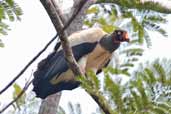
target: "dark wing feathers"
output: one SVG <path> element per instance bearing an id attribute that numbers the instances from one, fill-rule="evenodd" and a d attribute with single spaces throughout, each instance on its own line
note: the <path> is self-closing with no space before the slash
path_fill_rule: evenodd
<path id="1" fill-rule="evenodd" d="M 34 76 L 33 85 L 34 86 L 33 91 L 35 91 L 36 95 L 41 98 L 44 98 L 51 94 L 55 93 L 62 90 L 66 90 L 75 88 L 78 86 L 78 82 L 61 82 L 55 85 L 53 85 L 49 82 L 53 77 L 57 75 L 60 76 L 60 74 L 68 70 L 68 66 L 66 61 L 64 57 L 64 54 L 62 50 L 59 50 L 61 51 L 51 53 L 50 55 L 39 63 L 38 66 L 37 70 L 34 72 Z M 76 60 L 77 61 L 82 57 L 85 55 L 86 55 L 92 51 L 95 47 L 97 44 L 97 42 L 93 42 L 95 43 L 83 43 L 72 47 L 73 53 Z"/>

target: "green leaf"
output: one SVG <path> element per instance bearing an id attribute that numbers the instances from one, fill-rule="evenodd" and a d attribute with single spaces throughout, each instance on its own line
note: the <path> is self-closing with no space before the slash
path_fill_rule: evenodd
<path id="1" fill-rule="evenodd" d="M 148 68 L 145 68 L 144 73 L 147 74 L 148 80 L 149 80 L 149 84 L 152 84 L 156 82 L 157 81 L 155 76 L 153 72 L 153 71 Z"/>
<path id="2" fill-rule="evenodd" d="M 117 107 L 117 110 L 122 113 L 124 112 L 124 107 L 122 97 L 122 91 L 118 83 L 117 85 L 109 76 L 110 75 L 105 75 L 105 90 L 107 90 L 107 91 L 110 95 Z"/>
<path id="3" fill-rule="evenodd" d="M 87 78 L 86 80 L 86 77 L 83 76 L 79 76 L 75 79 L 80 82 L 81 82 L 81 86 L 85 89 L 88 90 L 92 90 L 93 88 L 91 81 L 90 82 Z"/>
<path id="4" fill-rule="evenodd" d="M 114 75 L 123 74 L 127 76 L 131 76 L 130 75 L 127 71 L 128 70 L 123 70 L 118 68 L 108 67 L 104 68 L 103 70 L 105 74 L 109 72 Z"/>
<path id="5" fill-rule="evenodd" d="M 120 67 L 134 67 L 134 64 L 132 63 L 124 63 L 126 64 L 121 64 Z"/>
<path id="6" fill-rule="evenodd" d="M 131 49 L 126 49 L 121 52 L 121 54 L 126 53 L 128 55 L 126 56 L 130 56 L 137 55 L 142 56 L 142 54 L 144 50 L 141 48 L 129 48 Z"/>
<path id="7" fill-rule="evenodd" d="M 85 20 L 84 23 L 86 25 L 89 27 L 92 27 L 94 23 L 87 20 Z"/>
<path id="8" fill-rule="evenodd" d="M 109 25 L 105 24 L 107 25 L 102 25 L 102 28 L 105 32 L 110 33 L 111 33 L 116 29 L 115 26 L 111 25 Z"/>
<path id="9" fill-rule="evenodd" d="M 171 8 L 166 7 L 162 5 L 158 2 L 150 1 L 146 1 L 142 2 L 139 0 L 130 0 L 132 1 L 128 0 L 99 0 L 95 3 L 110 3 L 118 5 L 121 7 L 129 9 L 132 9 L 145 10 L 149 11 L 150 10 L 162 13 L 166 13 L 167 14 L 171 13 Z"/>
<path id="10" fill-rule="evenodd" d="M 13 95 L 13 99 L 17 98 L 20 93 L 22 92 L 22 88 L 17 84 L 15 83 L 13 86 L 14 90 Z M 20 106 L 24 105 L 25 104 L 25 100 L 26 94 L 25 93 L 16 101 L 16 105 L 20 110 Z"/>
<path id="11" fill-rule="evenodd" d="M 169 110 L 166 110 L 158 106 L 154 106 L 150 108 L 152 111 L 153 112 L 156 114 L 169 114 L 168 111 Z"/>
<path id="12" fill-rule="evenodd" d="M 165 37 L 168 37 L 168 35 L 164 29 L 160 28 L 161 29 L 156 30 Z"/>
<path id="13" fill-rule="evenodd" d="M 0 38 L 0 47 L 4 47 L 4 44 Z"/>
<path id="14" fill-rule="evenodd" d="M 92 84 L 90 85 L 92 85 L 94 89 L 99 90 L 100 88 L 100 83 L 99 79 L 98 79 L 96 74 L 92 71 L 91 70 L 87 72 L 87 76 L 88 80 L 90 80 Z"/>
<path id="15" fill-rule="evenodd" d="M 14 88 L 14 95 L 13 93 L 14 98 L 20 94 L 22 90 L 20 86 L 19 85 L 15 83 L 13 86 Z"/>
<path id="16" fill-rule="evenodd" d="M 167 82 L 166 81 L 166 73 L 164 72 L 166 72 L 163 67 L 163 66 L 158 63 L 155 62 L 153 65 L 153 66 L 158 74 L 159 78 L 159 81 L 163 83 Z"/>
<path id="17" fill-rule="evenodd" d="M 3 19 L 5 19 L 5 15 L 3 7 L 2 7 L 0 3 L 0 21 Z"/>
<path id="18" fill-rule="evenodd" d="M 131 94 L 133 97 L 133 101 L 132 102 L 135 109 L 135 110 L 140 111 L 141 111 L 142 107 L 143 107 L 142 102 L 142 100 L 140 96 L 136 94 L 138 93 L 136 92 L 131 90 Z"/>
<path id="19" fill-rule="evenodd" d="M 15 18 L 12 11 L 11 10 L 7 10 L 7 14 L 10 21 L 14 21 L 15 19 Z"/>
<path id="20" fill-rule="evenodd" d="M 159 15 L 148 15 L 150 16 L 147 15 L 145 19 L 146 20 L 150 21 L 154 23 L 166 23 L 167 21 L 167 20 Z"/>
<path id="21" fill-rule="evenodd" d="M 102 25 L 107 25 L 106 19 L 105 19 L 102 17 L 100 18 L 96 21 Z"/>
<path id="22" fill-rule="evenodd" d="M 148 48 L 152 46 L 152 42 L 148 33 L 144 28 L 144 37 Z"/>
<path id="23" fill-rule="evenodd" d="M 19 7 L 17 3 L 16 3 L 12 0 L 2 0 L 0 3 L 0 34 L 5 35 L 7 35 L 7 31 L 10 30 L 8 25 L 6 24 L 6 20 L 10 21 L 19 20 L 20 20 L 20 16 L 22 15 L 22 11 L 20 7 Z"/>
<path id="24" fill-rule="evenodd" d="M 139 27 L 138 32 L 138 36 L 139 40 L 138 38 L 140 44 L 143 44 L 144 40 L 144 30 L 142 26 L 140 24 Z"/>
<path id="25" fill-rule="evenodd" d="M 97 7 L 93 7 L 89 8 L 86 12 L 87 14 L 98 13 L 99 12 L 99 8 Z"/>
<path id="26" fill-rule="evenodd" d="M 7 3 L 11 6 L 15 5 L 14 4 L 14 1 L 12 0 L 6 0 Z"/>

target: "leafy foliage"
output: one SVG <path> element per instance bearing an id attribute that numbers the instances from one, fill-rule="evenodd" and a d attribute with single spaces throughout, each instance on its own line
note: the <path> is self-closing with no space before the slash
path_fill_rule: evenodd
<path id="1" fill-rule="evenodd" d="M 163 13 L 171 13 L 171 9 L 170 12 L 163 12 L 165 8 L 160 5 L 157 3 L 151 2 L 147 2 L 150 4 L 140 2 L 140 0 L 131 0 L 133 1 L 126 0 L 122 0 L 118 1 L 114 0 L 107 0 L 105 1 L 101 0 L 100 3 L 112 3 L 110 4 L 98 4 L 91 7 L 90 7 L 88 11 L 92 10 L 95 11 L 91 14 L 90 18 L 89 16 L 85 22 L 86 25 L 90 27 L 98 24 L 107 32 L 112 32 L 117 28 L 122 28 L 127 30 L 130 33 L 131 39 L 134 35 L 134 39 L 132 39 L 132 41 L 136 41 L 141 44 L 143 44 L 145 39 L 147 46 L 151 46 L 151 41 L 149 36 L 148 31 L 156 31 L 163 35 L 163 36 L 167 36 L 167 35 L 164 29 L 159 25 L 164 24 L 167 22 L 167 21 L 164 14 Z M 163 10 L 159 9 L 163 7 Z M 155 5 L 155 9 L 153 6 Z M 153 9 L 154 8 L 154 10 L 150 10 Z M 92 9 L 97 9 L 95 10 Z M 161 12 L 162 12 L 162 13 L 158 13 Z"/>
<path id="2" fill-rule="evenodd" d="M 156 31 L 160 33 L 164 36 L 168 36 L 167 35 L 164 29 L 160 27 L 161 24 L 165 24 L 167 21 L 164 14 L 158 13 L 147 9 L 143 9 L 139 10 L 139 9 L 126 8 L 122 6 L 118 6 L 114 4 L 107 5 L 101 4 L 100 5 L 96 5 L 90 8 L 89 10 L 94 9 L 92 8 L 99 9 L 93 14 L 95 15 L 91 15 L 91 18 L 87 18 L 87 20 L 85 20 L 85 24 L 90 27 L 94 25 L 98 24 L 107 32 L 112 32 L 117 28 L 123 28 L 129 31 L 131 38 L 133 37 L 132 41 L 142 44 L 144 43 L 144 39 L 146 41 L 147 45 L 147 46 L 151 46 L 151 41 L 149 37 L 148 31 Z"/>
<path id="3" fill-rule="evenodd" d="M 162 60 L 155 60 L 154 62 L 146 64 L 145 66 L 140 65 L 140 66 L 139 70 L 134 73 L 126 83 L 122 84 L 121 85 L 122 80 L 119 81 L 113 80 L 114 76 L 117 77 L 117 75 L 121 75 L 122 74 L 124 80 L 124 72 L 111 72 L 112 70 L 105 69 L 104 74 L 104 84 L 103 89 L 99 89 L 100 84 L 99 80 L 96 75 L 96 78 L 93 73 L 89 73 L 88 78 L 79 78 L 79 81 L 83 82 L 82 83 L 82 87 L 87 90 L 101 93 L 101 94 L 107 102 L 111 108 L 113 112 L 112 114 L 165 114 L 170 114 L 171 112 L 170 107 L 171 109 L 171 102 L 170 104 L 171 98 L 171 82 L 170 84 L 171 78 L 171 72 L 170 67 L 171 61 L 166 59 Z M 95 86 L 91 86 L 90 83 L 97 85 Z M 89 79 L 89 75 L 91 77 L 93 76 L 94 78 Z M 113 71 L 115 71 L 114 68 Z"/>
<path id="4" fill-rule="evenodd" d="M 168 7 L 163 6 L 159 3 L 154 1 L 143 1 L 142 3 L 142 0 L 98 0 L 97 3 L 107 3 L 116 4 L 122 7 L 127 8 L 131 8 L 141 10 L 150 10 L 162 13 L 171 13 L 171 9 L 167 8 Z"/>
<path id="5" fill-rule="evenodd" d="M 19 7 L 17 3 L 16 3 L 12 0 L 1 0 L 0 3 L 0 35 L 7 35 L 7 31 L 11 29 L 9 27 L 7 23 L 9 21 L 11 21 L 12 22 L 16 20 L 20 20 L 20 16 L 22 15 L 22 11 L 20 7 Z M 3 47 L 3 44 L 1 40 L 0 41 L 0 47 Z"/>
<path id="6" fill-rule="evenodd" d="M 34 96 L 33 92 L 28 92 L 30 93 L 25 93 L 13 106 L 14 109 L 10 108 L 12 109 L 10 109 L 5 113 L 3 114 L 37 114 L 38 112 L 39 107 L 41 102 L 40 103 L 40 99 L 35 98 L 35 94 Z M 13 94 L 13 96 L 16 96 L 17 93 L 18 95 L 21 90 L 21 88 L 18 84 L 14 84 L 14 89 L 15 87 Z"/>
<path id="7" fill-rule="evenodd" d="M 16 106 L 19 110 L 21 105 L 22 106 L 24 103 L 25 105 L 25 98 L 26 94 L 23 94 L 21 98 L 20 96 L 20 99 L 16 101 L 14 105 L 13 105 L 15 109 Z M 13 86 L 14 87 L 13 98 L 14 99 L 21 93 L 22 89 L 19 85 L 15 83 Z"/>
<path id="8" fill-rule="evenodd" d="M 116 29 L 121 28 L 125 29 L 130 32 L 131 42 L 127 45 L 125 45 L 119 50 L 120 56 L 124 58 L 120 65 L 114 68 L 109 67 L 104 69 L 104 79 L 103 81 L 104 85 L 101 85 L 101 80 L 91 71 L 87 73 L 87 77 L 79 77 L 78 80 L 82 82 L 82 86 L 87 92 L 96 97 L 97 102 L 101 102 L 103 105 L 101 106 L 107 107 L 111 114 L 167 114 L 171 113 L 171 103 L 169 102 L 171 99 L 171 89 L 170 85 L 171 75 L 171 71 L 168 66 L 169 61 L 162 61 L 162 65 L 158 60 L 153 63 L 147 64 L 145 66 L 141 67 L 132 75 L 129 69 L 135 70 L 134 67 L 139 58 L 143 53 L 143 48 L 139 46 L 146 42 L 147 46 L 151 46 L 150 36 L 147 31 L 155 31 L 160 33 L 165 36 L 167 36 L 166 31 L 159 25 L 167 23 L 164 13 L 171 13 L 171 10 L 164 7 L 157 3 L 151 2 L 147 2 L 141 3 L 140 0 L 98 0 L 97 4 L 98 3 L 111 3 L 109 4 L 98 4 L 91 7 L 87 10 L 87 18 L 85 21 L 85 26 L 90 27 L 97 25 L 103 28 L 105 32 L 111 33 Z M 4 0 L 0 2 L 0 34 L 6 35 L 8 29 L 9 31 L 9 26 L 3 20 L 15 21 L 13 20 L 20 20 L 22 12 L 19 6 L 12 0 Z M 25 111 L 29 106 L 31 114 L 36 112 L 32 110 L 37 104 L 34 102 L 28 103 L 25 96 L 21 101 L 19 101 L 15 104 L 17 108 L 21 107 L 20 111 L 17 110 L 16 113 L 21 113 Z M 81 108 L 79 104 L 75 105 L 69 103 L 69 109 L 72 114 L 81 114 Z M 14 98 L 18 94 L 21 89 L 17 84 L 15 87 Z M 120 76 L 126 76 L 130 78 L 128 82 L 123 84 L 122 81 L 125 78 L 117 78 Z M 58 114 L 65 114 L 65 112 L 60 106 Z M 35 101 L 35 99 L 29 99 L 29 101 Z M 98 113 L 104 114 L 102 113 L 100 108 Z M 0 46 L 3 46 L 1 40 L 0 41 Z M 116 78 L 115 82 L 113 78 Z M 168 63 L 164 65 L 163 63 Z"/>
<path id="9" fill-rule="evenodd" d="M 1 38 L 0 40 L 0 47 L 4 47 L 4 43 L 3 45 Z"/>
<path id="10" fill-rule="evenodd" d="M 149 31 L 159 32 L 161 34 L 166 37 L 167 35 L 166 31 L 160 26 L 165 23 L 166 25 L 167 21 L 165 17 L 168 12 L 169 14 L 171 10 L 164 7 L 157 3 L 151 2 L 145 2 L 143 3 L 139 0 L 131 0 L 133 1 L 125 0 L 99 0 L 96 5 L 94 5 L 87 10 L 87 18 L 85 21 L 85 25 L 88 27 L 96 26 L 100 26 L 105 31 L 109 33 L 113 32 L 116 29 L 122 28 L 128 31 L 130 36 L 131 41 L 129 44 L 125 44 L 119 51 L 119 55 L 121 59 L 124 58 L 121 62 L 119 68 L 122 70 L 129 71 L 127 70 L 132 70 L 139 59 L 143 54 L 144 50 L 143 49 L 144 44 L 146 44 L 149 48 L 152 44 L 150 37 Z M 105 3 L 111 3 L 109 4 L 103 4 Z M 154 6 L 155 4 L 155 9 L 152 5 Z"/>

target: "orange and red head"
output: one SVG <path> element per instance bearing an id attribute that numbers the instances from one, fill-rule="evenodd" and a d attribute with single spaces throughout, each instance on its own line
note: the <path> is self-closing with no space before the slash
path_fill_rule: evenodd
<path id="1" fill-rule="evenodd" d="M 114 40 L 114 42 L 120 42 L 118 43 L 123 42 L 129 42 L 130 40 L 128 36 L 128 35 L 127 31 L 123 30 L 116 30 L 112 33 Z"/>

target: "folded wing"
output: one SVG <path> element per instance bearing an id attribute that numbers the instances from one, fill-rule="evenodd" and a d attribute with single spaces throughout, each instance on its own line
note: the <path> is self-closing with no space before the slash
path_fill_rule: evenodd
<path id="1" fill-rule="evenodd" d="M 63 81 L 55 84 L 50 82 L 55 77 L 57 81 L 58 79 L 61 75 L 69 70 L 69 68 L 67 64 L 67 62 L 64 57 L 64 54 L 62 50 L 58 51 L 60 52 L 54 52 L 51 54 L 45 59 L 41 61 L 38 65 L 38 67 L 34 74 L 33 86 L 34 86 L 33 90 L 36 93 L 37 97 L 44 98 L 51 94 L 55 93 L 62 90 L 70 90 L 75 88 L 78 87 L 79 83 L 75 81 L 65 81 L 65 79 L 63 79 Z M 83 43 L 72 47 L 73 53 L 76 60 L 77 61 L 83 57 L 84 56 L 90 53 L 94 49 L 97 44 L 97 42 L 93 42 L 95 43 Z M 70 77 L 70 76 L 67 72 L 66 74 L 67 76 L 65 77 Z"/>

